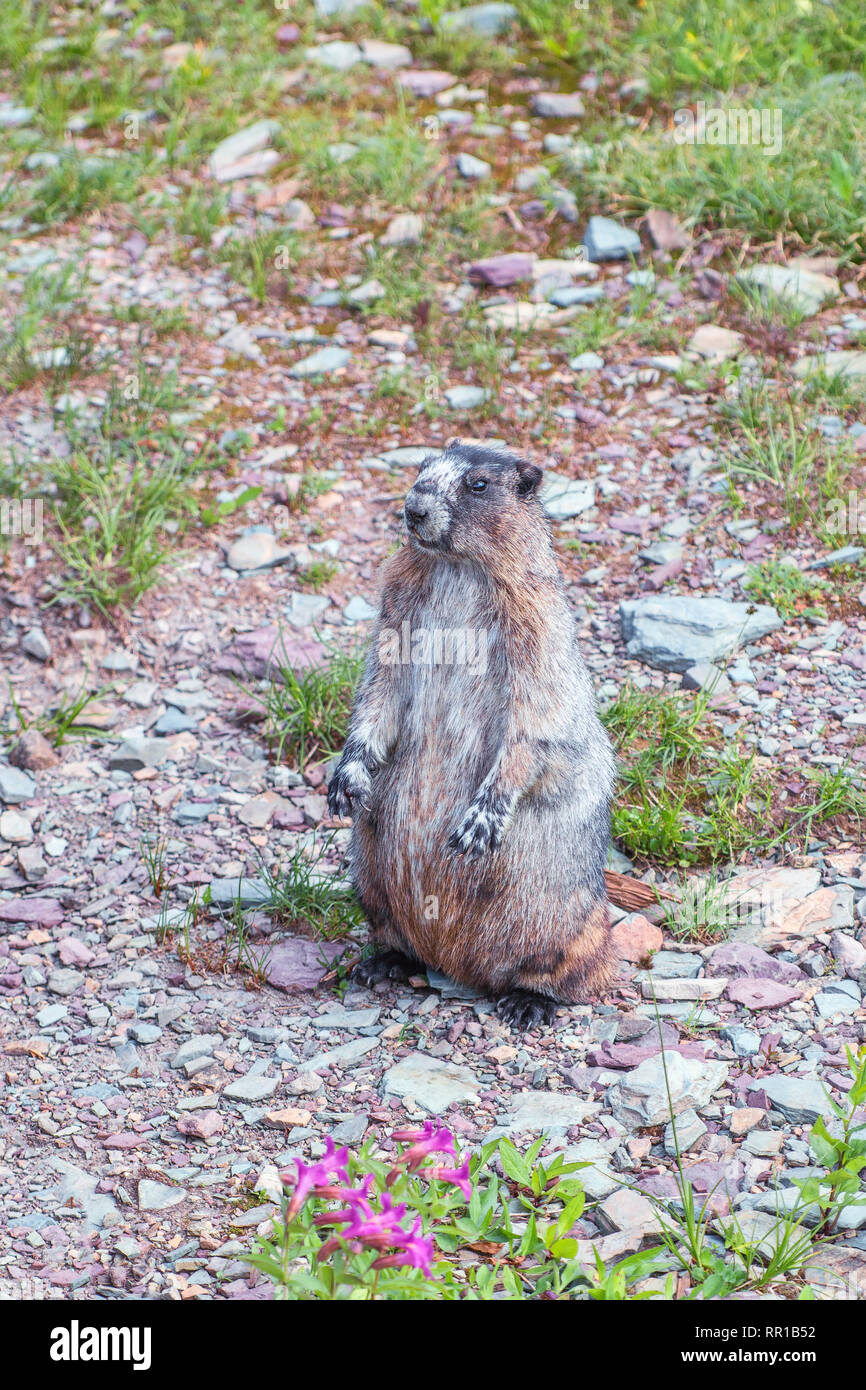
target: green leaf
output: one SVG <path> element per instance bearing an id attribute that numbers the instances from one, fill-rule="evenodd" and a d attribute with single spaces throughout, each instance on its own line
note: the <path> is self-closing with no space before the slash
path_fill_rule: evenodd
<path id="1" fill-rule="evenodd" d="M 818 1159 L 819 1163 L 826 1167 L 834 1164 L 837 1160 L 837 1153 L 839 1146 L 832 1138 L 828 1132 L 823 1118 L 819 1118 L 814 1125 L 810 1133 L 810 1144 Z"/>
<path id="2" fill-rule="evenodd" d="M 509 1178 L 525 1187 L 531 1187 L 531 1173 L 528 1165 L 509 1141 L 503 1138 L 500 1142 L 499 1151 L 500 1160 L 504 1171 Z"/>
<path id="3" fill-rule="evenodd" d="M 567 1233 L 583 1213 L 585 1202 L 584 1195 L 582 1192 L 567 1204 L 556 1223 L 556 1233 L 561 1236 Z"/>

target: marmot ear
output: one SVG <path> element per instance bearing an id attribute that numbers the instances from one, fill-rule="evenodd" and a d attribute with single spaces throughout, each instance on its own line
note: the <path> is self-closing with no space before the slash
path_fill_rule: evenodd
<path id="1" fill-rule="evenodd" d="M 523 460 L 517 460 L 516 466 L 519 477 L 517 491 L 519 496 L 526 498 L 534 494 L 537 490 L 543 476 L 543 470 L 538 466 Z"/>

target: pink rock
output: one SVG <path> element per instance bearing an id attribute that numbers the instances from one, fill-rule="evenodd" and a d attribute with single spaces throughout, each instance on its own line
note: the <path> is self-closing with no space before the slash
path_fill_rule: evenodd
<path id="1" fill-rule="evenodd" d="M 217 1110 L 207 1110 L 182 1116 L 177 1123 L 177 1128 L 182 1134 L 196 1138 L 207 1139 L 221 1132 L 223 1128 L 223 1122 Z"/>
<path id="2" fill-rule="evenodd" d="M 249 632 L 239 633 L 214 664 L 215 670 L 233 675 L 262 678 L 279 674 L 272 668 L 283 666 L 304 670 L 322 662 L 327 654 L 322 644 L 316 640 L 293 637 L 273 624 Z"/>
<path id="3" fill-rule="evenodd" d="M 222 1285 L 221 1292 L 232 1300 L 267 1301 L 275 1299 L 274 1284 L 266 1280 L 254 1285 L 247 1279 L 238 1279 Z"/>
<path id="4" fill-rule="evenodd" d="M 613 1069 L 630 1069 L 638 1066 L 647 1059 L 660 1053 L 661 1047 L 657 1040 L 643 1044 L 632 1044 L 628 1043 L 616 1044 L 605 1043 L 602 1047 L 588 1054 L 587 1061 L 589 1065 Z M 665 1052 L 677 1051 L 681 1056 L 705 1060 L 705 1049 L 703 1044 L 695 1042 L 672 1046 L 667 1044 Z"/>
<path id="5" fill-rule="evenodd" d="M 661 524 L 661 518 L 634 514 L 614 514 L 609 516 L 607 524 L 613 529 L 624 534 L 645 537 L 650 528 L 654 529 Z"/>
<path id="6" fill-rule="evenodd" d="M 458 79 L 449 73 L 439 70 L 428 70 L 414 69 L 400 72 L 396 78 L 399 85 L 420 97 L 431 97 L 455 84 Z"/>
<path id="7" fill-rule="evenodd" d="M 343 954 L 346 948 L 342 943 L 330 941 L 315 942 L 304 938 L 293 938 L 279 942 L 265 950 L 260 959 L 267 982 L 276 988 L 288 993 L 306 991 L 315 989 L 336 958 Z"/>
<path id="8" fill-rule="evenodd" d="M 614 926 L 611 933 L 612 944 L 617 958 L 636 963 L 643 962 L 651 953 L 660 949 L 663 943 L 663 936 L 661 930 L 640 913 L 634 913 L 623 919 Z"/>
<path id="9" fill-rule="evenodd" d="M 665 564 L 654 568 L 648 576 L 646 582 L 646 587 L 653 591 L 658 591 L 670 580 L 676 577 L 682 571 L 683 565 L 681 558 L 676 558 Z"/>
<path id="10" fill-rule="evenodd" d="M 273 828 L 281 830 L 300 827 L 305 823 L 304 815 L 301 808 L 284 801 L 282 806 L 277 809 L 271 821 Z"/>
<path id="11" fill-rule="evenodd" d="M 684 1171 L 696 1192 L 708 1192 L 712 1190 L 720 1190 L 731 1196 L 735 1195 L 744 1176 L 744 1165 L 738 1160 L 725 1161 L 702 1160 L 686 1166 Z"/>
<path id="12" fill-rule="evenodd" d="M 709 976 L 725 976 L 731 978 L 755 978 L 792 984 L 803 979 L 803 972 L 793 963 L 779 960 L 755 945 L 744 942 L 725 942 L 712 953 L 704 971 Z"/>
<path id="13" fill-rule="evenodd" d="M 489 257 L 472 263 L 468 269 L 469 279 L 474 283 L 481 283 L 501 288 L 531 278 L 534 261 L 534 257 L 525 253 L 509 253 Z"/>
<path id="14" fill-rule="evenodd" d="M 73 937 L 68 937 L 61 940 L 58 947 L 61 961 L 67 965 L 86 965 L 92 962 L 96 954 L 82 942 Z"/>
<path id="15" fill-rule="evenodd" d="M 672 214 L 662 209 L 651 209 L 647 215 L 647 227 L 655 248 L 664 250 L 683 249 L 689 245 L 690 239 L 689 235 Z"/>
<path id="16" fill-rule="evenodd" d="M 729 999 L 753 1010 L 778 1007 L 791 1002 L 799 997 L 799 992 L 774 980 L 751 978 L 745 978 L 731 982 L 726 992 Z"/>
<path id="17" fill-rule="evenodd" d="M 288 47 L 294 45 L 300 37 L 301 32 L 299 26 L 293 23 L 287 23 L 279 27 L 276 32 L 276 38 L 280 47 Z"/>
<path id="18" fill-rule="evenodd" d="M 845 975 L 852 979 L 857 979 L 866 962 L 866 948 L 858 942 L 854 936 L 837 930 L 831 935 L 830 948 L 832 953 L 842 968 Z"/>
<path id="19" fill-rule="evenodd" d="M 0 921 L 45 927 L 55 927 L 62 923 L 64 914 L 60 902 L 56 899 L 32 897 L 9 901 L 0 901 Z"/>
<path id="20" fill-rule="evenodd" d="M 580 422 L 592 428 L 594 428 L 607 423 L 607 418 L 604 413 L 592 407 L 581 404 L 575 405 L 575 418 Z"/>

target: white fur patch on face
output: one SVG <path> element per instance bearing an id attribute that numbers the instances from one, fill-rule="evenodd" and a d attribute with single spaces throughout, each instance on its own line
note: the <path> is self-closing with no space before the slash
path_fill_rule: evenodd
<path id="1" fill-rule="evenodd" d="M 449 492 L 453 485 L 461 478 L 466 466 L 465 461 L 446 451 L 434 459 L 423 467 L 416 482 L 416 487 L 428 488 L 445 493 Z"/>
<path id="2" fill-rule="evenodd" d="M 427 514 L 423 521 L 416 525 L 413 532 L 420 540 L 434 545 L 446 535 L 451 521 L 451 514 L 446 499 L 459 483 L 465 469 L 465 462 L 455 455 L 445 452 L 423 467 L 416 482 L 408 494 L 406 501 L 408 505 L 426 509 Z"/>

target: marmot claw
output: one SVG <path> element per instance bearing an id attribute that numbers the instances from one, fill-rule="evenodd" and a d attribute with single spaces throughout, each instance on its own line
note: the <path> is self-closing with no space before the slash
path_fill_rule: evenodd
<path id="1" fill-rule="evenodd" d="M 516 1029 L 525 1030 L 541 1025 L 550 1025 L 554 1020 L 558 1006 L 555 1000 L 528 990 L 518 988 L 499 998 L 496 1004 L 496 1014 L 503 1021 Z"/>
<path id="2" fill-rule="evenodd" d="M 328 804 L 331 815 L 340 819 L 350 817 L 357 807 L 366 808 L 372 787 L 372 783 L 369 772 L 360 761 L 355 760 L 338 766 L 328 788 Z"/>
<path id="3" fill-rule="evenodd" d="M 424 971 L 424 967 L 417 961 L 396 950 L 383 950 L 358 962 L 351 972 L 353 980 L 369 987 L 384 980 L 407 981 L 411 975 Z"/>
<path id="4" fill-rule="evenodd" d="M 496 850 L 502 842 L 503 832 L 503 820 L 491 806 L 478 803 L 472 803 L 459 827 L 449 839 L 448 844 L 453 851 L 464 854 L 471 858 L 477 858 L 486 852 Z"/>

